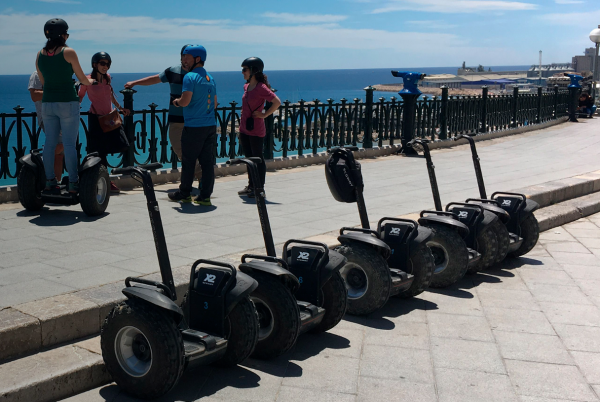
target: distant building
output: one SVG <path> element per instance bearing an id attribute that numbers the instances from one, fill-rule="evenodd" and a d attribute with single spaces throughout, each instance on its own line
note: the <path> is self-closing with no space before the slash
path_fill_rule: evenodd
<path id="1" fill-rule="evenodd" d="M 592 47 L 585 49 L 583 57 L 582 55 L 572 57 L 572 66 L 575 71 L 579 73 L 585 72 L 589 72 L 593 70 L 593 59 L 595 52 L 595 48 Z M 599 55 L 596 66 L 598 66 L 600 62 L 600 57 Z"/>
<path id="2" fill-rule="evenodd" d="M 552 63 L 554 64 L 542 65 L 541 68 L 542 74 L 542 78 L 552 77 L 554 74 L 567 72 L 574 70 L 570 63 Z M 540 69 L 538 65 L 533 65 L 527 72 L 527 77 L 531 78 L 535 78 L 539 77 L 539 73 Z"/>
<path id="3" fill-rule="evenodd" d="M 421 84 L 424 87 L 435 88 L 439 88 L 442 86 L 446 86 L 449 88 L 461 88 L 461 83 L 466 80 L 451 74 L 435 74 L 433 75 L 429 75 L 425 77 Z"/>

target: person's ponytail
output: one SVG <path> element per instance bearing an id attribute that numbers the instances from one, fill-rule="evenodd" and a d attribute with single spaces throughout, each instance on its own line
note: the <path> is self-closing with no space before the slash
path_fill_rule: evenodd
<path id="1" fill-rule="evenodd" d="M 254 75 L 257 81 L 264 84 L 270 89 L 271 89 L 271 87 L 267 77 L 267 75 L 262 72 L 257 72 L 259 73 L 255 73 Z"/>
<path id="2" fill-rule="evenodd" d="M 48 53 L 50 49 L 55 49 L 66 45 L 66 40 L 61 34 L 60 36 L 50 39 L 48 39 L 46 44 L 44 48 L 43 49 Z"/>

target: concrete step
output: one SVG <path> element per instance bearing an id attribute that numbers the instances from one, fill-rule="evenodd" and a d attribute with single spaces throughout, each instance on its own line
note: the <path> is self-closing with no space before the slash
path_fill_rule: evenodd
<path id="1" fill-rule="evenodd" d="M 106 371 L 101 355 L 99 337 L 55 348 L 24 357 L 16 360 L 6 362 L 0 365 L 0 400 L 7 402 L 45 402 L 54 401 L 88 390 L 93 387 L 100 386 L 111 381 L 110 375 Z"/>

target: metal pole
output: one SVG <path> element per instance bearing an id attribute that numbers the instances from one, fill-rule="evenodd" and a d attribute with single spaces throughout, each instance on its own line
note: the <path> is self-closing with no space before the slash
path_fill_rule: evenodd
<path id="1" fill-rule="evenodd" d="M 592 95 L 594 102 L 596 101 L 596 88 L 597 84 L 600 79 L 600 70 L 600 66 L 598 66 L 598 62 L 600 43 L 596 43 L 595 52 L 595 56 L 593 60 L 593 66 Z"/>
<path id="2" fill-rule="evenodd" d="M 539 84 L 541 87 L 542 79 L 542 50 L 540 50 L 539 53 Z"/>

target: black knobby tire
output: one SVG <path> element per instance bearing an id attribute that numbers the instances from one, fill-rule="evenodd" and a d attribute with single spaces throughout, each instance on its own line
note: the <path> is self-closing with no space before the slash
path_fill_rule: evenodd
<path id="1" fill-rule="evenodd" d="M 45 204 L 41 197 L 41 193 L 39 190 L 38 192 L 39 186 L 37 174 L 31 169 L 24 166 L 22 167 L 18 177 L 17 187 L 18 191 L 18 197 L 20 202 L 25 209 L 32 211 L 40 210 Z"/>
<path id="2" fill-rule="evenodd" d="M 108 205 L 110 197 L 110 179 L 106 167 L 100 164 L 94 166 L 83 171 L 80 176 L 80 185 L 79 198 L 82 209 L 85 214 L 89 216 L 97 216 L 104 213 Z"/>
<path id="3" fill-rule="evenodd" d="M 103 323 L 101 331 L 101 345 L 103 358 L 107 369 L 116 383 L 127 393 L 138 398 L 149 399 L 157 398 L 169 392 L 177 383 L 183 372 L 185 365 L 185 356 L 182 337 L 173 318 L 165 312 L 141 302 L 133 300 L 128 300 L 119 304 L 113 308 Z M 122 331 L 126 331 L 127 327 L 137 329 L 143 336 L 151 350 L 151 364 L 147 372 L 140 376 L 135 376 L 125 371 L 119 362 L 116 351 L 117 347 L 116 342 L 118 334 Z"/>
<path id="4" fill-rule="evenodd" d="M 403 298 L 411 298 L 425 291 L 430 285 L 433 275 L 435 265 L 433 256 L 430 249 L 427 247 L 426 243 L 421 243 L 409 260 L 409 267 L 407 267 L 408 273 L 415 276 L 411 285 L 408 289 L 397 294 L 396 297 Z"/>
<path id="5" fill-rule="evenodd" d="M 510 244 L 510 238 L 508 230 L 504 224 L 499 219 L 490 225 L 490 226 L 496 235 L 498 242 L 498 249 L 494 263 L 499 263 L 505 259 L 507 255 Z"/>
<path id="6" fill-rule="evenodd" d="M 254 305 L 248 296 L 239 301 L 229 314 L 225 325 L 226 337 L 228 341 L 227 351 L 223 357 L 214 364 L 221 367 L 230 367 L 241 363 L 249 357 L 253 352 L 257 343 L 259 327 L 257 314 Z"/>
<path id="7" fill-rule="evenodd" d="M 434 258 L 434 270 L 433 277 L 430 284 L 431 288 L 443 288 L 451 285 L 463 278 L 468 269 L 469 255 L 465 241 L 455 229 L 443 225 L 431 224 L 427 226 L 433 230 L 434 236 L 427 244 L 431 251 Z"/>
<path id="8" fill-rule="evenodd" d="M 295 298 L 290 290 L 278 279 L 270 275 L 252 271 L 251 275 L 260 285 L 251 293 L 250 297 L 254 304 L 259 315 L 259 322 L 261 326 L 258 340 L 252 356 L 259 359 L 270 359 L 285 353 L 293 347 L 297 339 L 301 327 L 300 312 Z M 269 330 L 268 335 L 262 332 Z"/>
<path id="9" fill-rule="evenodd" d="M 316 333 L 325 332 L 334 327 L 341 321 L 346 312 L 348 304 L 347 291 L 344 281 L 339 271 L 334 273 L 322 287 L 322 291 L 323 301 L 322 306 L 326 311 L 322 321 L 310 331 Z"/>
<path id="10" fill-rule="evenodd" d="M 520 236 L 523 238 L 523 242 L 519 248 L 515 252 L 510 253 L 510 257 L 518 257 L 523 255 L 527 253 L 532 250 L 538 241 L 539 235 L 539 224 L 535 216 L 531 213 L 522 221 L 520 226 L 521 230 Z"/>
<path id="11" fill-rule="evenodd" d="M 484 230 L 480 231 L 476 239 L 476 249 L 481 255 L 480 260 L 468 268 L 468 273 L 473 274 L 484 270 L 493 265 L 497 254 L 498 246 L 498 241 L 495 233 L 488 225 Z"/>
<path id="12" fill-rule="evenodd" d="M 363 315 L 368 314 L 384 306 L 389 298 L 391 289 L 391 276 L 387 263 L 378 251 L 369 246 L 355 243 L 339 246 L 335 250 L 346 257 L 348 261 L 346 265 L 342 268 L 341 273 L 345 280 L 348 291 L 348 303 L 347 312 L 354 315 Z M 348 283 L 348 274 L 352 275 L 352 270 L 361 270 L 367 281 L 367 287 L 362 296 L 353 297 L 353 288 Z"/>

